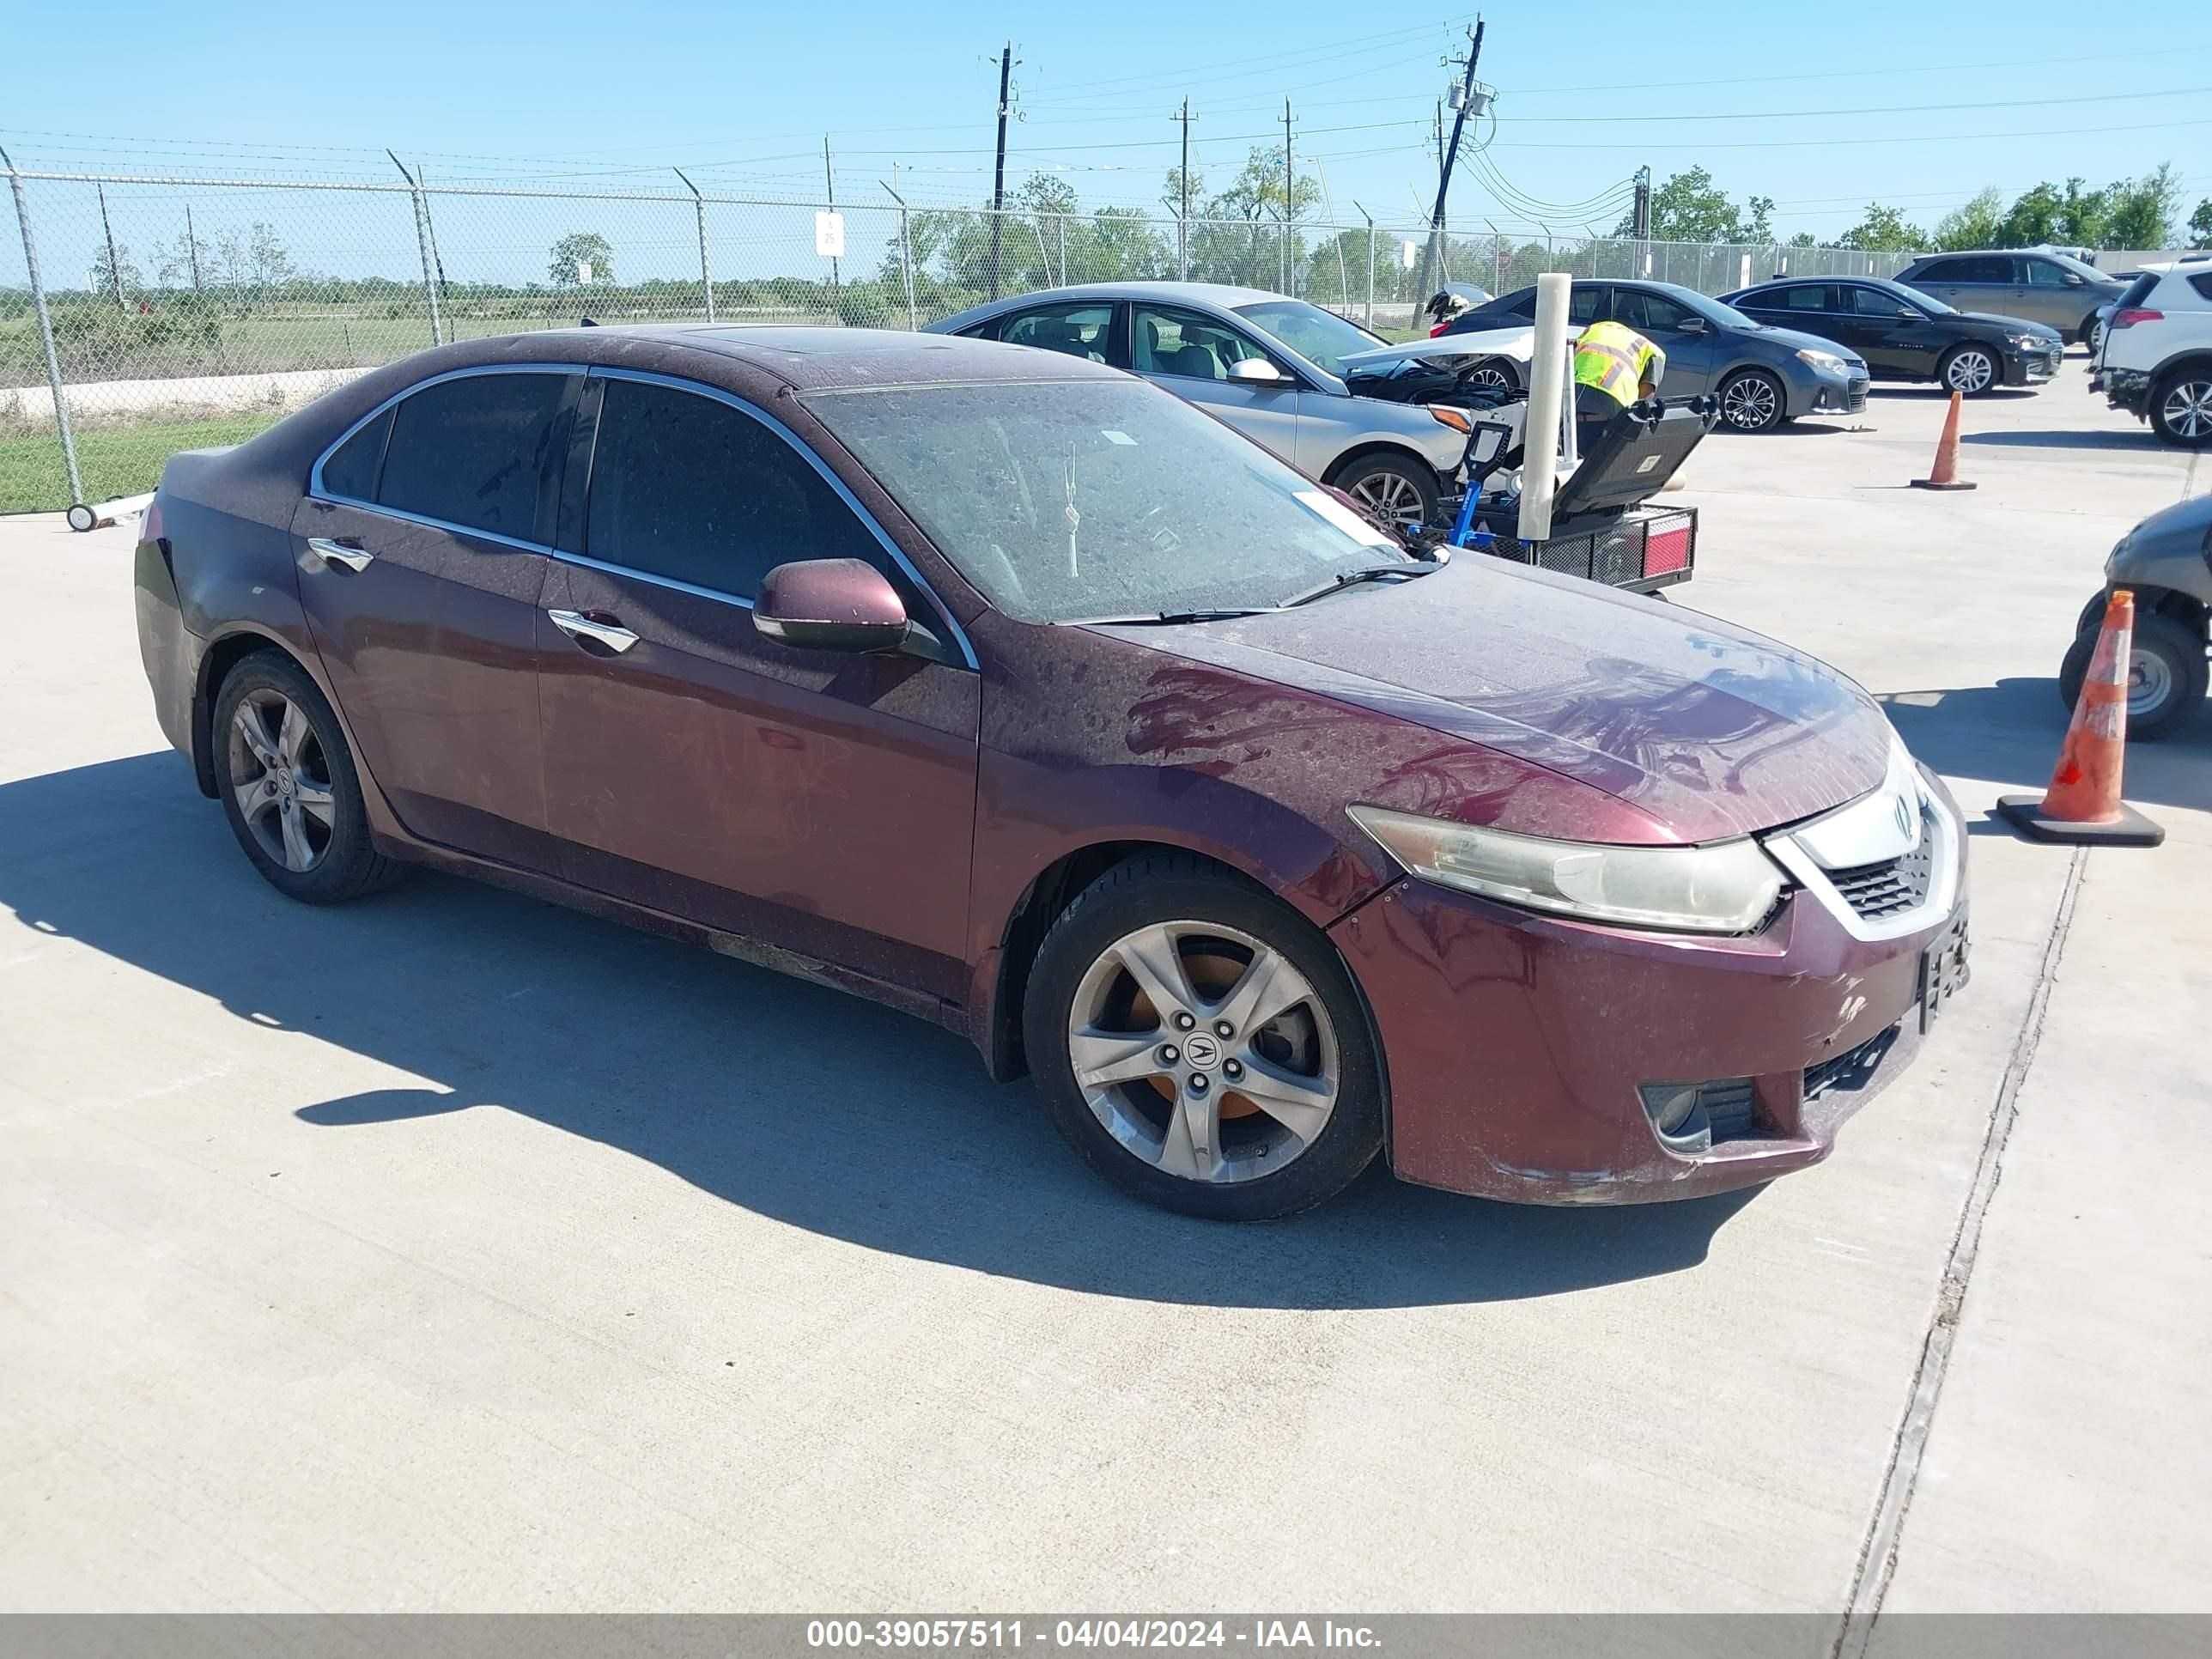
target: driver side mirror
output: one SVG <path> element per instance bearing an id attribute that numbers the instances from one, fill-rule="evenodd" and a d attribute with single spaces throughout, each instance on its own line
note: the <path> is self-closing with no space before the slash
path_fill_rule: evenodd
<path id="1" fill-rule="evenodd" d="M 2064 285 L 2077 289 L 2086 285 L 2086 279 L 2077 273 L 2069 272 L 2064 274 Z"/>
<path id="2" fill-rule="evenodd" d="M 1241 359 L 1229 367 L 1228 376 L 1230 380 L 1249 384 L 1278 386 L 1291 385 L 1291 378 L 1266 358 L 1255 356 Z"/>
<path id="3" fill-rule="evenodd" d="M 757 633 L 794 647 L 860 653 L 896 651 L 904 645 L 914 629 L 899 596 L 882 573 L 859 558 L 836 558 L 793 562 L 773 568 L 762 580 L 752 614 Z"/>
<path id="4" fill-rule="evenodd" d="M 1709 325 L 1705 319 L 1692 313 L 1685 318 L 1678 325 L 1676 331 L 1690 335 L 1702 334 L 1708 331 Z"/>

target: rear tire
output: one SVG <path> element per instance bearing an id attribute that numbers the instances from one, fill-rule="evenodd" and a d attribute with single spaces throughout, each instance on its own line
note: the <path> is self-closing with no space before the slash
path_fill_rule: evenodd
<path id="1" fill-rule="evenodd" d="M 1519 395 L 1522 390 L 1519 376 L 1506 359 L 1489 358 L 1479 362 L 1462 377 L 1468 386 L 1492 390 L 1510 399 Z"/>
<path id="2" fill-rule="evenodd" d="M 212 727 L 217 791 L 239 845 L 264 879 L 289 897 L 313 905 L 343 902 L 391 885 L 406 867 L 376 853 L 371 841 L 357 772 L 334 711 L 311 678 L 293 660 L 274 648 L 249 654 L 232 667 L 216 696 Z"/>
<path id="3" fill-rule="evenodd" d="M 2212 447 L 2212 363 L 2190 364 L 2166 375 L 2154 389 L 2148 406 L 2151 427 L 2163 441 L 2179 447 L 2196 449 Z"/>
<path id="4" fill-rule="evenodd" d="M 2127 737 L 2130 741 L 2157 742 L 2179 732 L 2199 712 L 2208 691 L 2208 666 L 2204 638 L 2168 616 L 2139 613 L 2135 619 L 2131 653 Z M 2099 604 L 2096 617 L 2078 633 L 2062 665 L 2058 689 L 2069 715 L 2076 705 L 2100 629 L 2103 611 Z"/>
<path id="5" fill-rule="evenodd" d="M 2099 329 L 2099 320 L 2096 313 L 2093 312 L 2083 318 L 2076 331 L 2076 338 L 2094 351 L 2096 345 Z"/>
<path id="6" fill-rule="evenodd" d="M 1392 454 L 1379 453 L 1357 458 L 1339 466 L 1327 482 L 1355 498 L 1363 507 L 1386 522 L 1406 527 L 1414 525 L 1434 526 L 1439 522 L 1441 495 L 1437 480 L 1425 465 Z"/>
<path id="7" fill-rule="evenodd" d="M 1042 1098 L 1059 1130 L 1090 1166 L 1126 1192 L 1166 1208 L 1211 1219 L 1253 1221 L 1285 1216 L 1330 1199 L 1360 1175 L 1381 1148 L 1385 1110 L 1382 1069 L 1363 1000 L 1334 945 L 1308 921 L 1267 894 L 1188 854 L 1158 852 L 1122 862 L 1092 884 L 1057 918 L 1041 945 L 1023 1009 L 1025 1048 Z"/>

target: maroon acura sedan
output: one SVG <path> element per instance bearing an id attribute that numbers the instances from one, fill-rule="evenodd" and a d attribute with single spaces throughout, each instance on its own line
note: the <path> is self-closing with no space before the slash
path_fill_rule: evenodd
<path id="1" fill-rule="evenodd" d="M 309 903 L 354 899 L 423 864 L 607 914 L 883 1000 L 968 1035 L 997 1079 L 1027 1073 L 1076 1150 L 1130 1192 L 1209 1217 L 1276 1216 L 1328 1198 L 1381 1153 L 1404 1179 L 1502 1199 L 1598 1202 L 1703 1194 L 1759 1182 L 1823 1158 L 1841 1120 L 1898 1072 L 1965 968 L 1965 843 L 1956 808 L 1855 684 L 1796 652 L 1698 615 L 1484 558 L 1418 560 L 1269 454 L 1165 392 L 1100 365 L 989 342 L 855 331 L 675 328 L 548 332 L 453 344 L 368 374 L 236 448 L 172 459 L 137 554 L 137 627 L 161 721 L 268 881 Z"/>

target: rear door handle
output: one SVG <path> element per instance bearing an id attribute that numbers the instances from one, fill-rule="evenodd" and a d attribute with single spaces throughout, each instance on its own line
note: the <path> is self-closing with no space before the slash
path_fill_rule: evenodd
<path id="1" fill-rule="evenodd" d="M 355 573 L 363 570 L 373 560 L 374 555 L 357 546 L 324 538 L 308 538 L 307 544 L 309 550 L 328 562 L 337 564 Z"/>
<path id="2" fill-rule="evenodd" d="M 625 652 L 636 643 L 639 636 L 633 632 L 618 625 L 598 622 L 574 611 L 550 608 L 546 613 L 550 622 L 571 638 L 580 641 L 588 640 L 617 653 Z"/>

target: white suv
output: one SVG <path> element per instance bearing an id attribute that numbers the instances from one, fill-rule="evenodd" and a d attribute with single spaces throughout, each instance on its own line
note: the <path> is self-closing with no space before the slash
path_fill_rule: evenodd
<path id="1" fill-rule="evenodd" d="M 2190 449 L 2212 447 L 2212 251 L 2167 264 L 2145 267 L 2117 304 L 2103 335 L 2090 382 L 2091 391 L 2104 391 L 2109 404 L 2148 420 L 2160 440 Z"/>

